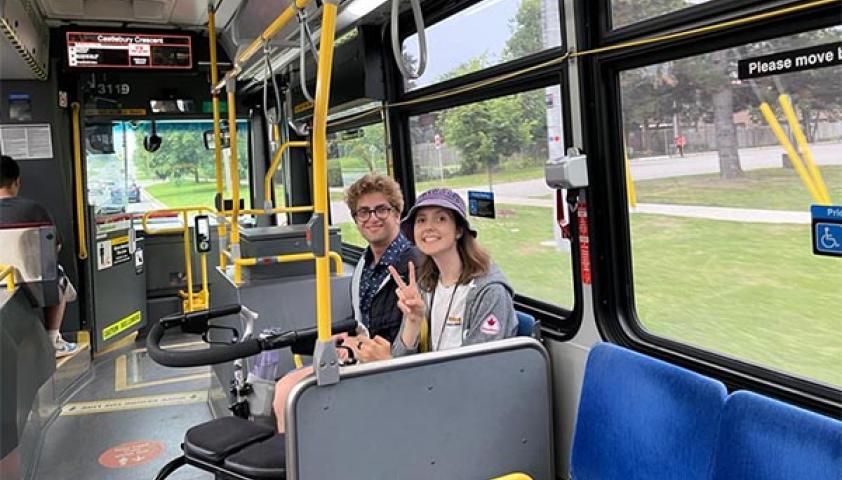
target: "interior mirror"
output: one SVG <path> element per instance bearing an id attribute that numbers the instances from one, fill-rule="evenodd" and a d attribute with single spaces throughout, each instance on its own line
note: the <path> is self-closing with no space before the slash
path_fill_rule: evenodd
<path id="1" fill-rule="evenodd" d="M 92 125 L 87 128 L 88 132 L 87 137 L 88 143 L 88 147 L 93 153 L 102 154 L 114 154 L 115 152 L 113 144 L 113 135 L 110 125 Z"/>
<path id="2" fill-rule="evenodd" d="M 214 134 L 213 130 L 208 130 L 203 132 L 203 137 L 204 145 L 207 150 L 212 150 L 215 148 L 214 143 Z M 228 129 L 221 129 L 221 148 L 230 148 L 230 137 Z"/>

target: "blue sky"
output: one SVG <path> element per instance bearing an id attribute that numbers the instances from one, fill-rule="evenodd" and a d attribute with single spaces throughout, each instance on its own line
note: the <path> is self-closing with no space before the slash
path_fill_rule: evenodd
<path id="1" fill-rule="evenodd" d="M 491 61 L 496 64 L 510 34 L 509 20 L 515 17 L 521 0 L 487 0 L 427 29 L 428 62 L 425 73 L 417 82 L 418 87 L 432 83 L 442 75 L 454 69 L 467 60 L 487 52 Z M 413 36 L 406 40 L 406 48 L 418 59 L 417 37 Z"/>

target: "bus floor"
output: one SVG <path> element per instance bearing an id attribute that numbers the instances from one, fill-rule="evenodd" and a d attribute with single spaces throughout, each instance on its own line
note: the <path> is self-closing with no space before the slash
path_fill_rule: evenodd
<path id="1" fill-rule="evenodd" d="M 98 355 L 93 360 L 93 378 L 69 399 L 47 430 L 32 479 L 153 479 L 158 470 L 173 458 L 181 454 L 180 446 L 186 429 L 213 418 L 207 403 L 210 374 L 210 367 L 176 369 L 157 365 L 148 355 L 144 345 L 130 341 L 117 350 Z M 174 480 L 212 479 L 213 475 L 193 468 L 184 468 L 169 477 Z M 200 348 L 203 343 L 195 341 L 197 336 L 165 338 L 165 345 L 181 348 Z"/>

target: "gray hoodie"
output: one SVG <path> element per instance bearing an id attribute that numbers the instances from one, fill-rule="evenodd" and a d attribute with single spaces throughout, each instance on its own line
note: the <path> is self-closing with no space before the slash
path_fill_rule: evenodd
<path id="1" fill-rule="evenodd" d="M 474 285 L 467 295 L 464 319 L 462 326 L 463 345 L 475 344 L 517 336 L 517 321 L 513 301 L 513 291 L 502 272 L 496 265 L 492 264 L 487 274 L 474 280 Z M 406 346 L 403 342 L 401 336 L 405 321 L 392 346 L 392 355 L 396 357 L 418 352 L 418 339 L 413 346 Z M 429 309 L 431 298 L 431 292 L 424 292 L 424 297 Z"/>

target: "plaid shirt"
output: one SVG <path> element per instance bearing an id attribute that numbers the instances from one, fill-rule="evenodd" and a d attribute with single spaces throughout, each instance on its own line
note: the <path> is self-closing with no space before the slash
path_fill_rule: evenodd
<path id="1" fill-rule="evenodd" d="M 370 327 L 369 315 L 374 297 L 380 286 L 389 275 L 388 267 L 393 266 L 397 267 L 400 259 L 406 251 L 412 248 L 412 245 L 401 232 L 387 248 L 382 255 L 377 264 L 373 264 L 373 254 L 369 246 L 365 253 L 365 265 L 360 280 L 360 310 L 362 317 L 362 322 L 366 327 Z"/>

